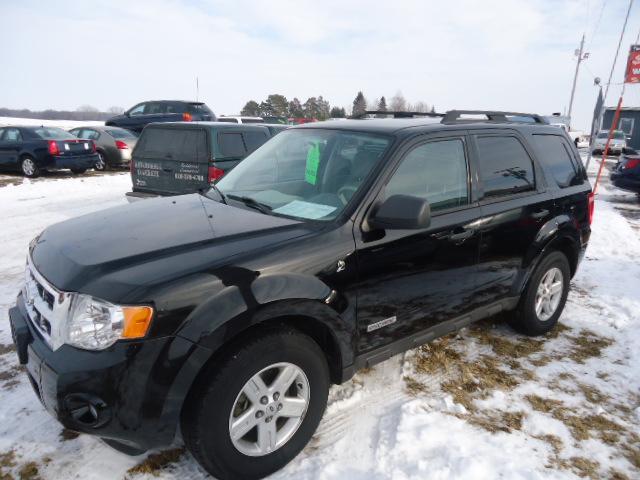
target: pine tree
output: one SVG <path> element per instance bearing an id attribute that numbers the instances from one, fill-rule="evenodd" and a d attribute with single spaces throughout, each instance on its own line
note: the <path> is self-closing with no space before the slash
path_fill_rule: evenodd
<path id="1" fill-rule="evenodd" d="M 256 101 L 252 100 L 249 100 L 245 105 L 240 112 L 240 115 L 247 116 L 261 116 L 260 106 Z"/>
<path id="2" fill-rule="evenodd" d="M 272 94 L 268 96 L 267 101 L 274 108 L 272 109 L 273 115 L 270 116 L 278 116 L 289 117 L 289 103 L 285 96 L 278 94 Z"/>
<path id="3" fill-rule="evenodd" d="M 333 107 L 330 112 L 330 118 L 344 118 L 346 117 L 346 113 L 344 108 L 342 107 Z"/>
<path id="4" fill-rule="evenodd" d="M 321 95 L 317 97 L 318 112 L 317 119 L 320 120 L 327 120 L 330 116 L 330 105 L 328 101 L 324 100 L 325 99 Z"/>
<path id="5" fill-rule="evenodd" d="M 386 100 L 384 96 L 382 96 L 379 101 L 377 105 L 377 110 L 382 112 L 386 112 L 387 111 L 387 107 Z M 377 114 L 376 117 L 379 118 L 383 118 L 386 116 L 383 114 Z"/>
<path id="6" fill-rule="evenodd" d="M 315 97 L 309 97 L 303 106 L 304 117 L 308 119 L 318 119 L 320 115 L 320 111 L 318 103 L 318 99 Z"/>
<path id="7" fill-rule="evenodd" d="M 299 99 L 295 96 L 293 100 L 289 102 L 289 113 L 290 117 L 296 118 L 300 118 L 304 117 L 304 112 L 302 106 Z"/>
<path id="8" fill-rule="evenodd" d="M 357 117 L 364 114 L 367 108 L 367 103 L 362 91 L 359 91 L 353 102 L 352 117 Z"/>

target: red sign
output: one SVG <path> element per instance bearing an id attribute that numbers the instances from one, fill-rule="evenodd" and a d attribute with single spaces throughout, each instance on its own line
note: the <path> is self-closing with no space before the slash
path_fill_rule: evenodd
<path id="1" fill-rule="evenodd" d="M 625 83 L 640 83 L 640 45 L 632 45 L 629 54 L 625 78 Z"/>

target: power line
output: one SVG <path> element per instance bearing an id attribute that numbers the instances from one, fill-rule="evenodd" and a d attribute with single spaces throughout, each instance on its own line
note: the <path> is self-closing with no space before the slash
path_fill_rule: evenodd
<path id="1" fill-rule="evenodd" d="M 608 81 L 606 85 L 603 101 L 604 100 L 605 104 L 609 88 L 613 75 L 613 74 L 619 53 L 621 45 L 624 35 L 626 29 L 627 23 L 630 13 L 634 0 L 630 0 L 629 6 L 627 12 L 618 44 L 614 58 Z"/>

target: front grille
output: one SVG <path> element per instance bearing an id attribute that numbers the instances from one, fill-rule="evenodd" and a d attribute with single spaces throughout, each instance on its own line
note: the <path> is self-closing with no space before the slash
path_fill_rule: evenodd
<path id="1" fill-rule="evenodd" d="M 60 329 L 64 323 L 70 309 L 71 297 L 69 293 L 59 291 L 44 278 L 34 267 L 30 257 L 27 262 L 25 273 L 25 286 L 23 290 L 24 302 L 30 321 L 48 345 L 55 351 L 62 343 L 62 337 Z"/>

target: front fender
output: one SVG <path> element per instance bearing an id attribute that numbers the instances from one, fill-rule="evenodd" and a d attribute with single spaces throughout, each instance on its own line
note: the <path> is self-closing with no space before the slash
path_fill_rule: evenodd
<path id="1" fill-rule="evenodd" d="M 331 288 L 316 277 L 291 273 L 287 274 L 259 275 L 246 269 L 239 269 L 243 272 L 232 272 L 235 280 L 233 285 L 224 286 L 216 293 L 192 311 L 177 330 L 176 334 L 214 352 L 247 329 L 258 324 L 277 318 L 298 318 L 300 322 L 321 322 L 332 334 L 334 340 L 339 348 L 343 365 L 350 365 L 353 360 L 352 340 L 355 333 L 355 309 L 350 307 L 347 298 Z"/>

